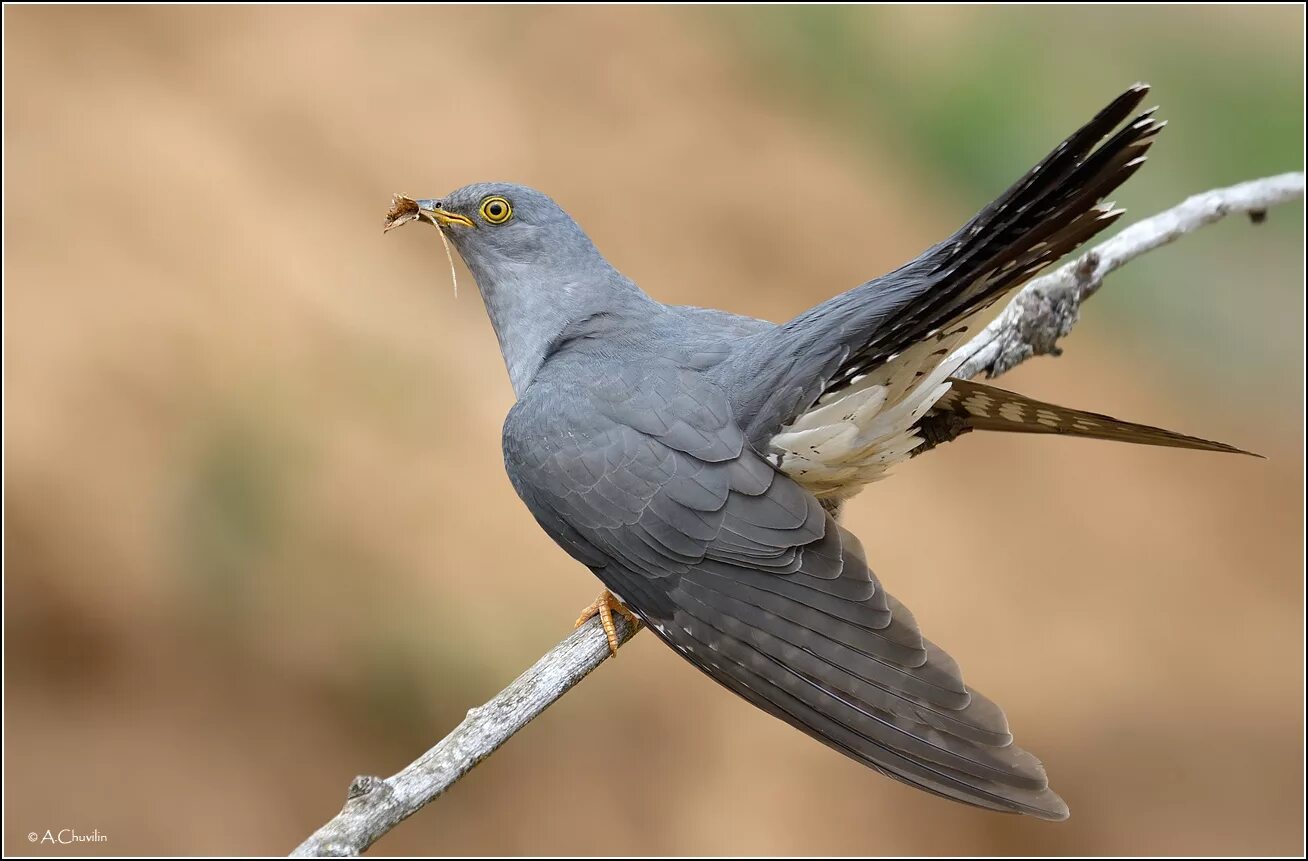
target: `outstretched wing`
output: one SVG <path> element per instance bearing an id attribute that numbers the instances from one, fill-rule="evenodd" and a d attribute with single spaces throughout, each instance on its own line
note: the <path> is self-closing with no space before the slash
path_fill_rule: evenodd
<path id="1" fill-rule="evenodd" d="M 698 373 L 663 361 L 617 368 L 606 362 L 601 380 L 572 371 L 538 378 L 505 422 L 505 458 L 513 483 L 542 526 L 569 552 L 587 565 L 668 644 L 715 680 L 752 703 L 868 766 L 933 793 L 986 808 L 1059 820 L 1068 814 L 1035 757 L 1013 745 L 1004 716 L 994 704 L 966 686 L 953 659 L 921 636 L 912 615 L 880 587 L 857 540 L 828 516 L 814 496 L 774 468 L 748 445 L 724 391 Z"/>

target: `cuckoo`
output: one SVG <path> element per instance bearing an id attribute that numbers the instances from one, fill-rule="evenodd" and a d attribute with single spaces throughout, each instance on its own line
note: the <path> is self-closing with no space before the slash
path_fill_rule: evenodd
<path id="1" fill-rule="evenodd" d="M 509 183 L 474 183 L 437 200 L 397 197 L 386 227 L 412 221 L 428 222 L 452 243 L 478 284 L 517 398 L 503 425 L 503 456 L 512 484 L 541 527 L 572 557 L 593 571 L 606 589 L 582 617 L 599 614 L 616 649 L 612 612 L 627 614 L 700 670 L 747 701 L 866 766 L 931 793 L 982 808 L 1057 820 L 1069 813 L 1036 757 L 1015 745 L 1002 709 L 965 683 L 955 659 L 922 635 L 912 613 L 885 590 L 862 543 L 837 520 L 841 504 L 901 462 L 972 430 L 1054 434 L 1225 452 L 1232 446 L 1034 400 L 984 384 L 954 378 L 955 352 L 997 301 L 1116 221 L 1123 211 L 1105 200 L 1141 166 L 1163 123 L 1139 108 L 1148 88 L 1138 84 L 1120 95 L 951 236 L 894 271 L 861 284 L 780 324 L 709 309 L 661 304 L 620 273 L 560 206 L 540 191 Z"/>

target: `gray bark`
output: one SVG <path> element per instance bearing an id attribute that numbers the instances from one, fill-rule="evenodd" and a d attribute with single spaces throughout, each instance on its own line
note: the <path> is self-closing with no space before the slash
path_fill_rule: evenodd
<path id="1" fill-rule="evenodd" d="M 1015 295 L 1001 315 L 955 353 L 967 357 L 956 376 L 967 380 L 982 373 L 995 378 L 1034 355 L 1059 354 L 1058 340 L 1067 335 L 1078 320 L 1080 304 L 1098 290 L 1106 276 L 1129 261 L 1232 214 L 1246 213 L 1254 223 L 1262 223 L 1269 208 L 1304 196 L 1304 173 L 1293 172 L 1196 194 L 1172 209 L 1134 224 L 1079 257 L 1049 273 L 1031 280 Z"/>

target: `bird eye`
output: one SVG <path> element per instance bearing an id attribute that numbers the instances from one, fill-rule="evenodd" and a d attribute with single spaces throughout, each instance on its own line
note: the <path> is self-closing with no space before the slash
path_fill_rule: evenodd
<path id="1" fill-rule="evenodd" d="M 480 208 L 480 214 L 486 221 L 492 224 L 501 224 L 509 220 L 512 216 L 512 208 L 508 200 L 499 196 L 491 196 L 482 201 Z"/>

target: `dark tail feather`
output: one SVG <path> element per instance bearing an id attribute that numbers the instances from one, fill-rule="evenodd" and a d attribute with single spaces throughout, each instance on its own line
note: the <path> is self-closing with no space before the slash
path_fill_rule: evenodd
<path id="1" fill-rule="evenodd" d="M 1150 426 L 1123 421 L 1107 416 L 1044 403 L 1012 392 L 971 381 L 952 379 L 950 391 L 934 406 L 932 414 L 924 420 L 928 447 L 972 430 L 1056 434 L 1150 445 L 1260 456 L 1224 443 L 1202 439 Z"/>
<path id="2" fill-rule="evenodd" d="M 951 237 L 903 268 L 864 286 L 878 293 L 905 293 L 901 306 L 885 316 L 894 322 L 879 329 L 850 355 L 826 389 L 836 389 L 938 330 L 943 330 L 985 308 L 1114 223 L 1124 211 L 1102 202 L 1144 164 L 1148 149 L 1165 124 L 1153 118 L 1153 109 L 1142 112 L 1120 129 L 1147 95 L 1149 86 L 1137 83 L 1108 105 Z"/>

